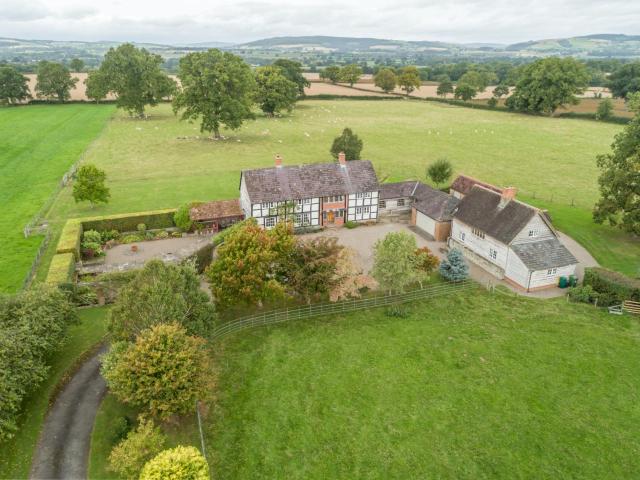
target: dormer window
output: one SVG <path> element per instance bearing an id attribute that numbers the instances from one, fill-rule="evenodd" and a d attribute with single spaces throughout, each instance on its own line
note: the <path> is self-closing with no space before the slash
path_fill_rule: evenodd
<path id="1" fill-rule="evenodd" d="M 485 233 L 479 229 L 473 228 L 472 231 L 473 234 L 479 238 L 484 239 L 485 237 Z"/>

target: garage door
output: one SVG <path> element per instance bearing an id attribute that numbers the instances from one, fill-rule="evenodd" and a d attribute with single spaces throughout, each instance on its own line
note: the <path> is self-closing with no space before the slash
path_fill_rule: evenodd
<path id="1" fill-rule="evenodd" d="M 436 222 L 431 218 L 425 215 L 420 212 L 416 212 L 416 226 L 430 235 L 435 237 L 435 230 Z"/>

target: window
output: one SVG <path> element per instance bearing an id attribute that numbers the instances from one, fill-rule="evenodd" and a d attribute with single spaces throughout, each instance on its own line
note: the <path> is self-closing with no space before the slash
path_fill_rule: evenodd
<path id="1" fill-rule="evenodd" d="M 296 201 L 295 199 L 295 204 L 299 206 L 302 205 L 303 201 L 302 199 L 297 199 Z"/>
<path id="2" fill-rule="evenodd" d="M 555 275 L 557 272 L 557 268 L 551 268 L 553 269 L 548 269 L 547 274 L 548 275 Z"/>
<path id="3" fill-rule="evenodd" d="M 364 192 L 363 194 L 364 198 L 371 198 L 372 194 L 371 192 Z"/>
<path id="4" fill-rule="evenodd" d="M 344 211 L 345 213 L 344 209 L 341 209 L 336 211 L 336 217 L 343 218 L 344 216 Z"/>
<path id="5" fill-rule="evenodd" d="M 484 240 L 485 236 L 484 232 L 480 231 L 479 229 L 473 228 L 472 231 L 473 234 L 478 237 Z"/>
<path id="6" fill-rule="evenodd" d="M 356 214 L 362 214 L 362 207 L 356 207 Z"/>
<path id="7" fill-rule="evenodd" d="M 489 254 L 490 258 L 495 260 L 497 257 L 497 251 L 495 249 L 491 248 L 489 250 Z"/>
<path id="8" fill-rule="evenodd" d="M 534 229 L 528 231 L 528 236 L 533 238 L 538 236 L 538 230 Z"/>
<path id="9" fill-rule="evenodd" d="M 276 222 L 276 217 L 266 217 L 265 220 L 265 227 L 271 227 L 275 226 Z"/>
<path id="10" fill-rule="evenodd" d="M 370 207 L 366 206 L 368 207 L 363 207 L 363 211 L 365 214 L 369 214 L 370 212 Z"/>
<path id="11" fill-rule="evenodd" d="M 461 231 L 460 230 L 459 235 L 460 240 L 464 242 L 465 240 L 465 232 Z"/>
<path id="12" fill-rule="evenodd" d="M 402 198 L 397 200 L 397 206 L 400 207 L 405 206 L 405 199 Z"/>
<path id="13" fill-rule="evenodd" d="M 361 193 L 356 193 L 356 198 L 358 199 L 363 198 L 363 195 L 365 194 Z"/>
<path id="14" fill-rule="evenodd" d="M 379 207 L 382 208 L 386 208 L 386 204 L 385 200 L 380 200 L 379 203 Z"/>
<path id="15" fill-rule="evenodd" d="M 263 209 L 268 209 L 269 207 L 269 203 L 265 202 L 266 203 L 262 203 L 262 205 L 261 205 Z"/>
<path id="16" fill-rule="evenodd" d="M 333 196 L 328 196 L 324 197 L 324 202 L 326 203 L 330 203 L 343 201 L 343 195 L 337 195 Z"/>
<path id="17" fill-rule="evenodd" d="M 310 198 L 305 198 L 304 200 L 303 198 L 303 203 L 305 204 L 309 204 L 312 203 L 312 199 Z"/>

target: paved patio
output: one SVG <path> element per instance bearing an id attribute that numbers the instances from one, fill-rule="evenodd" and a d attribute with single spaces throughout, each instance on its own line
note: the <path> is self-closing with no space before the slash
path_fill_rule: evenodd
<path id="1" fill-rule="evenodd" d="M 308 238 L 323 236 L 328 237 L 337 237 L 341 244 L 354 250 L 357 254 L 356 260 L 365 272 L 370 272 L 373 266 L 373 247 L 377 240 L 381 239 L 390 232 L 403 231 L 415 236 L 418 247 L 427 247 L 442 260 L 446 254 L 440 250 L 446 248 L 446 244 L 442 242 L 437 242 L 433 240 L 426 234 L 405 224 L 393 223 L 379 223 L 371 226 L 360 226 L 354 229 L 341 228 L 327 229 L 321 232 L 304 235 Z M 551 288 L 533 292 L 525 292 L 504 281 L 497 278 L 473 263 L 469 262 L 470 277 L 481 284 L 503 285 L 512 291 L 524 296 L 540 298 L 552 298 L 566 295 L 566 290 L 555 288 Z M 578 278 L 582 278 L 585 267 L 596 266 L 597 262 L 582 246 L 566 235 L 560 233 L 560 239 L 580 263 L 577 270 Z"/>

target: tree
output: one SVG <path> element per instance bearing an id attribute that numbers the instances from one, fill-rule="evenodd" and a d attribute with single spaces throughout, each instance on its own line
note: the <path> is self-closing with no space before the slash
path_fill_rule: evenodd
<path id="1" fill-rule="evenodd" d="M 310 82 L 305 78 L 302 72 L 302 66 L 299 62 L 287 59 L 278 59 L 272 65 L 280 69 L 283 75 L 297 86 L 298 93 L 301 97 L 305 95 L 305 88 L 310 86 Z"/>
<path id="2" fill-rule="evenodd" d="M 468 277 L 468 272 L 469 268 L 462 252 L 458 248 L 453 248 L 447 253 L 447 258 L 440 263 L 439 271 L 441 276 L 448 281 L 456 282 L 464 280 Z"/>
<path id="3" fill-rule="evenodd" d="M 138 419 L 138 425 L 136 429 L 128 433 L 127 437 L 112 448 L 109 457 L 109 470 L 113 471 L 123 478 L 138 478 L 145 463 L 162 451 L 167 443 L 167 438 L 155 424 L 152 420 L 141 415 Z"/>
<path id="4" fill-rule="evenodd" d="M 387 234 L 384 238 L 376 242 L 374 248 L 374 263 L 372 271 L 372 275 L 380 285 L 385 290 L 402 292 L 406 286 L 417 280 L 417 259 L 415 253 L 417 247 L 415 237 L 409 233 L 403 232 L 393 232 Z"/>
<path id="5" fill-rule="evenodd" d="M 606 98 L 599 102 L 595 116 L 597 120 L 605 120 L 609 119 L 612 115 L 614 107 L 611 99 Z"/>
<path id="6" fill-rule="evenodd" d="M 377 288 L 378 284 L 371 276 L 363 274 L 362 269 L 358 267 L 355 259 L 356 253 L 352 248 L 342 248 L 338 254 L 336 262 L 336 269 L 332 288 L 329 293 L 329 297 L 330 301 L 335 302 L 341 300 L 360 297 L 360 291 L 366 288 L 371 289 Z"/>
<path id="7" fill-rule="evenodd" d="M 255 73 L 256 83 L 255 100 L 263 112 L 269 116 L 272 116 L 282 110 L 291 111 L 298 97 L 298 86 L 286 77 L 279 68 L 271 66 L 257 68 Z"/>
<path id="8" fill-rule="evenodd" d="M 17 70 L 13 66 L 0 66 L 0 103 L 9 104 L 13 104 L 21 102 L 31 98 L 31 96 L 28 84 L 28 79 Z"/>
<path id="9" fill-rule="evenodd" d="M 85 64 L 83 60 L 79 58 L 74 58 L 70 61 L 69 65 L 69 69 L 70 68 L 72 72 L 82 72 L 84 68 Z"/>
<path id="10" fill-rule="evenodd" d="M 608 79 L 607 85 L 614 97 L 622 98 L 626 99 L 629 94 L 640 91 L 640 61 L 634 61 L 623 65 L 611 73 Z"/>
<path id="11" fill-rule="evenodd" d="M 319 300 L 326 296 L 334 287 L 338 281 L 336 277 L 337 260 L 342 248 L 335 237 L 320 237 L 309 240 L 299 241 L 296 246 L 293 263 L 294 267 L 290 277 L 290 285 L 294 292 L 309 303 L 313 300 Z"/>
<path id="12" fill-rule="evenodd" d="M 448 94 L 450 94 L 454 92 L 453 83 L 449 80 L 445 80 L 447 81 L 442 81 L 438 86 L 437 91 L 437 95 L 444 98 Z"/>
<path id="13" fill-rule="evenodd" d="M 440 262 L 437 256 L 431 253 L 428 247 L 423 247 L 416 250 L 415 254 L 417 258 L 416 261 L 417 269 L 427 274 L 428 275 L 434 271 L 438 266 Z"/>
<path id="14" fill-rule="evenodd" d="M 588 84 L 589 76 L 584 64 L 570 57 L 566 58 L 549 57 L 534 62 L 523 67 L 520 74 L 520 78 L 513 93 L 507 100 L 507 106 L 512 110 L 535 113 L 553 114 L 557 108 L 565 104 L 577 104 L 579 100 L 575 95 L 583 93 Z"/>
<path id="15" fill-rule="evenodd" d="M 190 264 L 176 265 L 166 264 L 159 260 L 153 260 L 148 262 L 127 285 L 122 288 L 114 305 L 109 314 L 109 331 L 116 340 L 131 340 L 143 330 L 160 323 L 178 322 L 191 334 L 205 337 L 215 323 L 216 317 L 214 308 L 205 292 L 200 289 L 200 280 L 194 266 Z"/>
<path id="16" fill-rule="evenodd" d="M 15 295 L 0 295 L 0 393 L 0 441 L 11 438 L 18 429 L 17 418 L 25 397 L 36 389 L 47 377 L 51 355 L 64 344 L 68 327 L 78 321 L 75 309 L 65 294 L 57 288 L 43 285 L 38 285 Z"/>
<path id="17" fill-rule="evenodd" d="M 474 88 L 478 92 L 483 92 L 487 88 L 490 83 L 496 79 L 495 74 L 489 72 L 483 71 L 469 70 L 459 79 L 458 84 L 464 84 L 469 85 Z"/>
<path id="18" fill-rule="evenodd" d="M 209 480 L 210 476 L 208 464 L 206 460 L 195 447 L 178 446 L 162 452 L 148 462 L 144 467 L 140 475 L 140 480 L 163 480 L 167 479 L 176 480 Z"/>
<path id="19" fill-rule="evenodd" d="M 493 97 L 497 98 L 498 99 L 502 97 L 503 96 L 508 96 L 510 92 L 509 86 L 505 84 L 499 84 L 494 88 L 493 93 Z"/>
<path id="20" fill-rule="evenodd" d="M 345 128 L 340 136 L 335 138 L 330 151 L 334 159 L 337 159 L 340 153 L 344 151 L 347 161 L 354 160 L 359 160 L 363 145 L 363 141 L 349 128 Z"/>
<path id="21" fill-rule="evenodd" d="M 279 274 L 288 271 L 295 245 L 291 224 L 279 222 L 274 229 L 268 230 L 259 227 L 254 220 L 244 224 L 225 237 L 225 242 L 218 249 L 218 255 L 207 271 L 213 295 L 220 308 L 227 308 L 241 302 L 250 305 L 262 305 L 265 301 L 284 297 L 285 289 Z"/>
<path id="22" fill-rule="evenodd" d="M 110 196 L 110 192 L 109 188 L 105 186 L 106 177 L 106 173 L 92 164 L 85 164 L 78 169 L 75 175 L 75 180 L 73 186 L 73 196 L 76 203 L 83 201 L 88 201 L 93 205 L 100 203 L 108 203 Z"/>
<path id="23" fill-rule="evenodd" d="M 87 77 L 84 81 L 86 88 L 86 96 L 91 99 L 95 100 L 97 104 L 109 94 L 109 83 L 103 72 L 95 70 L 88 73 Z"/>
<path id="24" fill-rule="evenodd" d="M 334 84 L 338 82 L 340 78 L 340 67 L 336 66 L 328 66 L 320 72 L 320 78 L 324 80 L 328 80 Z"/>
<path id="25" fill-rule="evenodd" d="M 382 68 L 375 74 L 374 79 L 374 84 L 381 89 L 386 93 L 392 92 L 395 88 L 397 83 L 397 78 L 394 72 L 389 68 Z"/>
<path id="26" fill-rule="evenodd" d="M 398 77 L 398 84 L 401 88 L 409 96 L 415 89 L 419 89 L 421 85 L 420 75 L 417 67 L 413 66 L 407 66 L 402 69 Z"/>
<path id="27" fill-rule="evenodd" d="M 446 159 L 442 158 L 429 165 L 426 172 L 428 177 L 438 186 L 443 183 L 447 181 L 451 176 L 453 172 L 453 168 L 450 162 Z"/>
<path id="28" fill-rule="evenodd" d="M 118 108 L 122 108 L 130 114 L 143 118 L 146 105 L 155 106 L 163 99 L 173 94 L 175 90 L 175 82 L 166 75 L 160 68 L 164 61 L 160 55 L 150 53 L 144 48 L 137 48 L 132 44 L 126 43 L 114 48 L 109 48 L 99 69 L 101 77 L 108 87 L 108 91 L 115 94 Z"/>
<path id="29" fill-rule="evenodd" d="M 70 90 L 74 87 L 79 78 L 72 78 L 70 72 L 64 65 L 57 63 L 45 61 L 41 61 L 38 65 L 37 72 L 37 77 L 36 92 L 39 97 L 49 98 L 55 98 L 62 103 L 70 98 Z"/>
<path id="30" fill-rule="evenodd" d="M 208 393 L 212 376 L 210 362 L 204 346 L 206 341 L 198 337 L 189 336 L 183 327 L 175 323 L 170 324 L 158 324 L 140 333 L 136 338 L 134 343 L 121 342 L 113 344 L 109 352 L 104 356 L 102 364 L 102 373 L 111 391 L 120 401 L 145 410 L 155 417 L 165 421 L 175 414 L 184 414 L 192 411 L 197 400 L 205 397 Z"/>
<path id="31" fill-rule="evenodd" d="M 205 52 L 195 52 L 182 57 L 179 64 L 179 78 L 182 85 L 173 101 L 173 109 L 176 114 L 183 109 L 182 120 L 201 119 L 201 131 L 213 132 L 215 138 L 221 138 L 220 129 L 222 125 L 232 130 L 238 129 L 245 120 L 254 118 L 252 108 L 255 85 L 254 76 L 249 66 L 238 56 L 215 49 L 211 49 Z"/>
<path id="32" fill-rule="evenodd" d="M 477 92 L 474 87 L 468 84 L 462 83 L 458 83 L 455 89 L 454 96 L 457 99 L 461 99 L 466 102 L 472 99 L 476 96 Z"/>
<path id="33" fill-rule="evenodd" d="M 340 70 L 338 78 L 340 82 L 344 83 L 348 83 L 353 88 L 353 84 L 357 83 L 362 74 L 362 69 L 359 65 L 355 64 L 344 65 Z"/>
<path id="34" fill-rule="evenodd" d="M 595 206 L 593 214 L 594 220 L 598 223 L 606 222 L 611 225 L 618 226 L 626 231 L 640 235 L 640 114 L 636 114 L 635 118 L 625 126 L 624 130 L 617 134 L 612 145 L 612 152 L 597 156 L 597 164 L 601 171 L 598 181 L 600 192 L 600 198 Z"/>
<path id="35" fill-rule="evenodd" d="M 190 211 L 194 204 L 192 203 L 188 203 L 186 204 L 182 204 L 176 211 L 174 215 L 174 223 L 181 231 L 185 232 L 189 232 L 193 226 L 193 222 L 190 215 Z"/>

